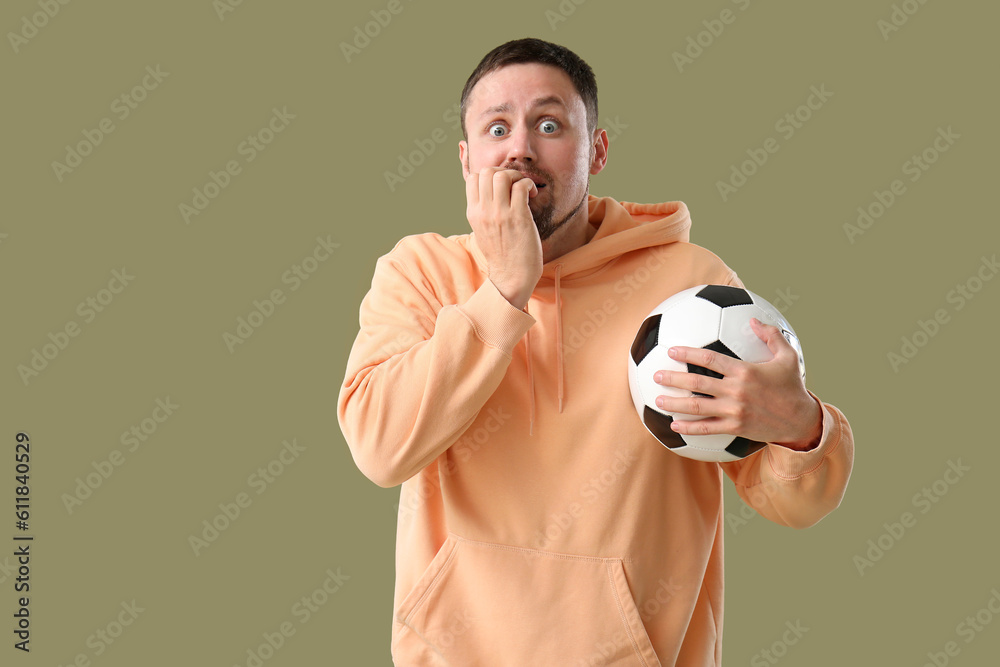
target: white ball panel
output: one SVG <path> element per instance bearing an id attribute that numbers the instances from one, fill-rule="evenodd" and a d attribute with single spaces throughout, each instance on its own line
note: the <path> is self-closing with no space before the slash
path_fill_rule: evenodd
<path id="1" fill-rule="evenodd" d="M 689 446 L 698 451 L 715 452 L 723 451 L 732 443 L 734 436 L 727 434 L 713 434 L 709 435 L 682 435 L 682 437 Z"/>
<path id="2" fill-rule="evenodd" d="M 691 396 L 691 392 L 659 384 L 653 379 L 656 372 L 660 370 L 675 371 L 687 371 L 687 366 L 669 357 L 666 346 L 660 345 L 653 349 L 639 365 L 637 371 L 637 383 L 641 396 L 642 404 L 646 405 L 656 410 L 655 399 L 657 395 L 664 395 L 679 397 Z M 641 405 L 639 409 L 641 415 Z"/>
<path id="3" fill-rule="evenodd" d="M 755 317 L 767 324 L 777 324 L 768 314 L 755 305 L 732 306 L 723 309 L 719 340 L 742 360 L 752 363 L 759 363 L 770 360 L 773 356 L 766 344 L 757 337 L 750 324 L 750 318 Z"/>
<path id="4" fill-rule="evenodd" d="M 692 347 L 702 347 L 717 340 L 722 309 L 710 302 L 700 298 L 690 298 L 671 307 L 661 318 L 659 334 L 659 346 L 667 348 L 673 345 Z"/>
<path id="5" fill-rule="evenodd" d="M 676 305 L 685 301 L 689 298 L 693 296 L 705 286 L 701 285 L 695 287 L 689 288 L 676 293 L 663 301 L 655 308 L 650 312 L 650 316 L 663 313 L 670 309 Z"/>
<path id="6" fill-rule="evenodd" d="M 719 448 L 696 446 L 690 445 L 683 447 L 670 450 L 688 458 L 708 462 L 724 462 L 737 460 L 739 458 L 725 451 L 725 447 L 732 441 L 732 436 L 717 436 L 726 438 L 726 444 Z M 696 436 L 700 438 L 711 436 Z M 692 436 L 686 436 L 685 439 L 690 438 Z"/>
<path id="7" fill-rule="evenodd" d="M 766 313 L 772 321 L 771 323 L 780 328 L 785 329 L 794 333 L 792 327 L 778 309 L 757 294 L 750 292 L 756 306 Z"/>
<path id="8" fill-rule="evenodd" d="M 805 380 L 806 374 L 804 361 L 804 357 L 799 340 L 798 339 L 794 332 L 787 331 L 783 332 L 785 338 L 797 353 L 800 373 L 803 380 Z"/>
<path id="9" fill-rule="evenodd" d="M 755 293 L 750 292 L 752 298 L 757 306 L 769 314 L 775 322 L 774 324 L 785 331 L 785 338 L 796 351 L 798 353 L 799 361 L 800 375 L 804 380 L 806 375 L 805 370 L 804 356 L 801 345 L 797 335 L 789 322 L 779 310 L 767 301 Z"/>

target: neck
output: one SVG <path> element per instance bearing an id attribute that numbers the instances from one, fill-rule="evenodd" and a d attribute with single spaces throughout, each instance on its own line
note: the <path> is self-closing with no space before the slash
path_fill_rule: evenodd
<path id="1" fill-rule="evenodd" d="M 587 207 L 583 207 L 576 215 L 547 240 L 542 243 L 543 263 L 548 263 L 588 243 L 593 237 L 597 230 L 589 221 L 589 212 Z"/>

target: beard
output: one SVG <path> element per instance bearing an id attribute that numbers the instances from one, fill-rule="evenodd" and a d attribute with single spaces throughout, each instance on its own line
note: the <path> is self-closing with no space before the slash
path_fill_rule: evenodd
<path id="1" fill-rule="evenodd" d="M 529 198 L 528 205 L 541 241 L 545 241 L 549 238 L 572 218 L 588 202 L 589 188 L 589 177 L 587 181 L 587 185 L 580 200 L 573 209 L 557 220 L 553 221 L 556 204 L 556 197 L 553 193 L 554 185 L 551 175 L 534 168 L 512 161 L 504 164 L 503 169 L 514 169 L 521 172 L 535 175 L 545 180 L 549 198 L 548 204 L 538 204 L 538 197 L 541 193 L 534 198 Z M 466 169 L 469 169 L 470 157 L 466 157 Z"/>
<path id="2" fill-rule="evenodd" d="M 581 199 L 573 209 L 558 219 L 554 221 L 555 207 L 556 203 L 554 195 L 550 194 L 549 202 L 543 205 L 536 203 L 538 198 L 529 199 L 529 208 L 535 223 L 541 241 L 545 241 L 577 214 L 587 201 L 589 190 L 589 183 Z M 553 185 L 550 180 L 546 188 L 547 192 Z"/>

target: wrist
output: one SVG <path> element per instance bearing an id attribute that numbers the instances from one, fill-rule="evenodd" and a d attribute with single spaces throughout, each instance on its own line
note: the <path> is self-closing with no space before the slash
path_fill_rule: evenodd
<path id="1" fill-rule="evenodd" d="M 503 297 L 514 307 L 523 310 L 528 302 L 534 287 L 510 287 L 506 285 L 501 281 L 491 279 L 494 285 Z"/>
<path id="2" fill-rule="evenodd" d="M 805 413 L 809 416 L 804 420 L 805 424 L 798 437 L 789 440 L 771 443 L 797 451 L 808 451 L 817 447 L 821 440 L 823 431 L 822 422 L 822 410 L 816 399 L 810 396 L 811 407 Z"/>

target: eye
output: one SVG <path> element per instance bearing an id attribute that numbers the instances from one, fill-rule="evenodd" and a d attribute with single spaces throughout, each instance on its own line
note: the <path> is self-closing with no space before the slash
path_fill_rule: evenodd
<path id="1" fill-rule="evenodd" d="M 506 134 L 506 130 L 504 126 L 500 123 L 496 123 L 488 126 L 488 131 L 492 136 L 497 137 L 501 137 Z"/>
<path id="2" fill-rule="evenodd" d="M 555 121 L 551 120 L 545 120 L 539 125 L 543 133 L 550 134 L 554 133 L 558 129 L 558 125 Z"/>

